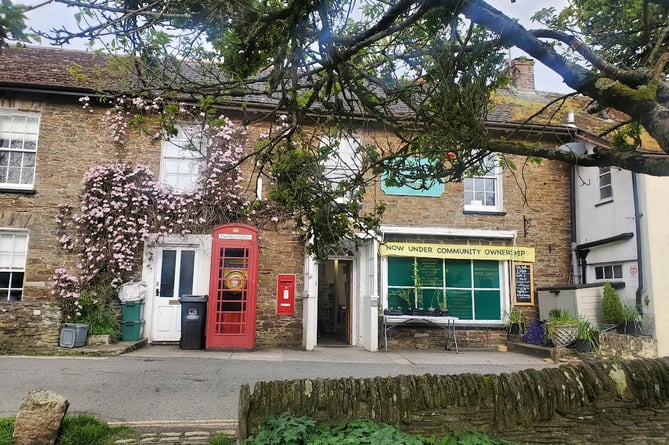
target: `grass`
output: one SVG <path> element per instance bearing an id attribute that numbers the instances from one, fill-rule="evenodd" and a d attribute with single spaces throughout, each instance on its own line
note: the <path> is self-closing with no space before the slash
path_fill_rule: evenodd
<path id="1" fill-rule="evenodd" d="M 12 441 L 12 436 L 15 417 L 11 417 L 9 418 L 0 418 L 0 445 L 11 445 Z"/>
<path id="2" fill-rule="evenodd" d="M 116 439 L 131 437 L 135 431 L 128 427 L 120 426 L 111 427 L 105 422 L 101 421 L 90 415 L 82 414 L 69 416 L 64 417 L 59 434 L 59 445 L 79 445 L 83 444 L 92 445 L 112 445 Z"/>
<path id="3" fill-rule="evenodd" d="M 123 439 L 136 438 L 137 434 L 132 428 L 124 426 L 110 426 L 105 422 L 101 421 L 90 415 L 85 414 L 67 415 L 62 422 L 58 437 L 58 445 L 113 445 L 116 440 Z M 12 438 L 15 417 L 0 418 L 0 445 L 13 445 Z M 223 433 L 215 433 L 208 440 L 208 445 L 231 445 L 236 442 L 234 438 Z"/>

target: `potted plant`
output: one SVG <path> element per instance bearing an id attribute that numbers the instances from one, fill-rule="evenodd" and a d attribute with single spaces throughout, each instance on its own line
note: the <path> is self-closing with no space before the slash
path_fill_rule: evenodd
<path id="1" fill-rule="evenodd" d="M 558 309 L 554 309 L 549 312 L 549 317 L 545 324 L 546 332 L 548 337 L 552 342 L 554 346 L 566 346 L 572 343 L 576 339 L 578 330 L 578 319 L 570 315 L 567 310 Z"/>
<path id="2" fill-rule="evenodd" d="M 582 316 L 578 318 L 578 324 L 576 340 L 576 350 L 580 353 L 586 353 L 591 352 L 596 349 L 597 335 L 597 331 L 593 327 L 589 319 Z"/>
<path id="3" fill-rule="evenodd" d="M 629 335 L 637 336 L 642 334 L 641 318 L 642 318 L 637 306 L 633 305 L 624 305 L 622 313 L 622 333 Z"/>
<path id="4" fill-rule="evenodd" d="M 507 336 L 518 336 L 524 334 L 524 324 L 523 313 L 520 308 L 513 308 L 507 315 L 507 320 L 506 324 L 507 328 Z"/>
<path id="5" fill-rule="evenodd" d="M 618 294 L 611 284 L 607 282 L 604 284 L 602 302 L 602 307 L 605 323 L 612 326 L 619 325 L 623 320 L 623 307 Z"/>

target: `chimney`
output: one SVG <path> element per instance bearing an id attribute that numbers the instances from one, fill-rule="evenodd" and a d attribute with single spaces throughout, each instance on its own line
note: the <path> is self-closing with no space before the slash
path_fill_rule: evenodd
<path id="1" fill-rule="evenodd" d="M 520 91 L 535 91 L 534 74 L 534 60 L 523 57 L 522 57 L 511 60 L 506 72 L 512 79 L 512 85 Z"/>

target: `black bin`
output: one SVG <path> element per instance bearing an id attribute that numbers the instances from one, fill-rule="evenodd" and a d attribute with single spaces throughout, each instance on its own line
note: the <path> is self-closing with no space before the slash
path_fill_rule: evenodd
<path id="1" fill-rule="evenodd" d="M 181 306 L 181 335 L 179 345 L 180 349 L 204 349 L 206 309 L 208 295 L 182 295 L 179 299 Z"/>

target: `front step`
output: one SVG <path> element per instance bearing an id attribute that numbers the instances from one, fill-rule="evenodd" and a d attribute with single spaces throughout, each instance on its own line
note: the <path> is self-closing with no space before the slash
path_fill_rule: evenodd
<path id="1" fill-rule="evenodd" d="M 550 359 L 556 362 L 567 359 L 572 358 L 576 356 L 576 352 L 572 349 L 564 347 L 549 347 L 521 342 L 507 341 L 507 346 L 509 351 L 533 356 L 545 359 Z"/>

